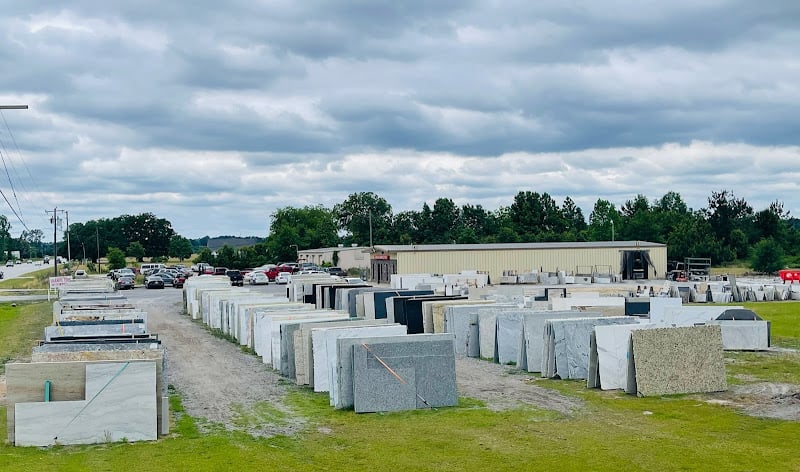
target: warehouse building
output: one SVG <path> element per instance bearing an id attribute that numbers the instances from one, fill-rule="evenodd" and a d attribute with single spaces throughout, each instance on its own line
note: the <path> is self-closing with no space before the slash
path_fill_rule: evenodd
<path id="1" fill-rule="evenodd" d="M 330 247 L 302 250 L 298 252 L 298 261 L 301 262 L 313 263 L 319 266 L 327 265 L 340 267 L 346 270 L 354 268 L 361 269 L 368 269 L 370 264 L 369 249 L 361 246 L 348 246 L 340 245 L 336 247 Z"/>
<path id="2" fill-rule="evenodd" d="M 371 252 L 371 279 L 380 283 L 389 281 L 391 274 L 431 273 L 436 274 L 458 273 L 463 270 L 478 270 L 489 274 L 490 282 L 498 280 L 507 271 L 526 273 L 534 270 L 542 272 L 564 271 L 568 274 L 587 274 L 598 273 L 619 274 L 624 280 L 651 279 L 665 278 L 667 269 L 667 245 L 642 241 L 603 241 L 595 242 L 512 243 L 496 244 L 391 245 L 379 245 L 367 250 Z"/>

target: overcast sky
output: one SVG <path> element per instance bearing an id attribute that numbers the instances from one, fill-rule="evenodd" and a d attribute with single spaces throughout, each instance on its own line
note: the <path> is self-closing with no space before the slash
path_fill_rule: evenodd
<path id="1" fill-rule="evenodd" d="M 28 226 L 52 233 L 44 210 L 56 207 L 69 210 L 71 223 L 149 211 L 172 222 L 176 232 L 191 238 L 226 234 L 266 236 L 269 215 L 278 207 L 320 204 L 330 207 L 355 192 L 373 191 L 387 199 L 397 213 L 443 197 L 492 209 L 509 205 L 518 190 L 549 192 L 559 203 L 569 195 L 588 213 L 600 197 L 620 205 L 640 192 L 652 199 L 677 190 L 692 208 L 703 208 L 711 191 L 729 189 L 759 210 L 777 198 L 795 216 L 800 216 L 800 3 L 796 0 L 549 1 L 389 0 L 243 0 L 178 2 L 85 0 L 59 1 L 6 1 L 0 14 L 0 105 L 27 104 L 30 110 L 4 110 L 0 122 L 0 147 L 6 168 L 0 170 L 0 188 Z M 16 236 L 24 228 L 5 201 L 0 201 Z"/>

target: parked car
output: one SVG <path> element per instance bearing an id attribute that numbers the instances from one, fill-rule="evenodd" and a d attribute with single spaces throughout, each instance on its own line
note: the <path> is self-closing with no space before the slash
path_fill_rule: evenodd
<path id="1" fill-rule="evenodd" d="M 345 277 L 347 274 L 346 270 L 345 272 L 341 267 L 331 267 L 327 269 L 327 273 L 334 276 Z"/>
<path id="2" fill-rule="evenodd" d="M 287 284 L 289 281 L 290 276 L 292 275 L 291 272 L 281 272 L 276 276 L 275 281 L 278 284 Z"/>
<path id="3" fill-rule="evenodd" d="M 174 278 L 173 279 L 173 287 L 176 288 L 182 288 L 184 285 L 186 279 L 186 275 L 180 274 Z"/>
<path id="4" fill-rule="evenodd" d="M 125 276 L 121 276 L 117 278 L 116 285 L 117 290 L 134 289 L 135 283 L 133 277 Z"/>
<path id="5" fill-rule="evenodd" d="M 266 273 L 270 281 L 275 281 L 279 273 L 284 272 L 293 273 L 297 272 L 297 267 L 295 266 L 282 265 L 269 269 Z"/>
<path id="6" fill-rule="evenodd" d="M 159 273 L 152 274 L 152 276 L 156 276 L 161 278 L 162 279 L 165 286 L 168 285 L 173 286 L 174 282 L 174 277 L 170 274 L 166 272 L 157 272 Z"/>
<path id="7" fill-rule="evenodd" d="M 160 276 L 152 275 L 147 277 L 145 280 L 145 284 L 146 288 L 151 289 L 164 289 L 164 281 Z"/>
<path id="8" fill-rule="evenodd" d="M 75 279 L 84 278 L 88 278 L 88 274 L 83 269 L 79 269 L 74 272 L 73 277 Z"/>
<path id="9" fill-rule="evenodd" d="M 28 259 L 27 262 L 27 264 L 31 264 L 34 262 L 30 259 Z"/>
<path id="10" fill-rule="evenodd" d="M 268 277 L 263 272 L 255 271 L 248 274 L 249 275 L 248 279 L 248 283 L 252 285 L 268 285 L 269 281 Z"/>
<path id="11" fill-rule="evenodd" d="M 5 265 L 7 267 L 14 267 L 14 262 L 11 260 L 7 260 L 7 261 Z"/>
<path id="12" fill-rule="evenodd" d="M 238 270 L 228 270 L 223 274 L 228 276 L 230 280 L 232 286 L 243 286 L 243 277 L 242 273 Z"/>

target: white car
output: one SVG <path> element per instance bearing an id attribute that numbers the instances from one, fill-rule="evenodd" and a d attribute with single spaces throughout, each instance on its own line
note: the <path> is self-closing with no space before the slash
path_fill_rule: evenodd
<path id="1" fill-rule="evenodd" d="M 276 276 L 275 281 L 278 284 L 286 284 L 288 283 L 291 276 L 291 272 L 278 272 L 280 273 Z"/>
<path id="2" fill-rule="evenodd" d="M 88 274 L 83 269 L 79 269 L 74 272 L 73 277 L 74 279 L 83 278 L 88 278 Z"/>
<path id="3" fill-rule="evenodd" d="M 262 272 L 258 271 L 254 271 L 247 274 L 248 283 L 252 285 L 268 285 L 269 281 L 268 277 Z"/>

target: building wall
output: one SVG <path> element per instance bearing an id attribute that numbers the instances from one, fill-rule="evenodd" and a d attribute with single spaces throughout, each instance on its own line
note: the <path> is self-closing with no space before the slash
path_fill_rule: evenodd
<path id="1" fill-rule="evenodd" d="M 325 263 L 333 265 L 333 252 L 338 251 L 339 260 L 337 266 L 341 267 L 346 270 L 350 268 L 369 268 L 370 264 L 370 255 L 363 252 L 364 248 L 342 247 L 344 248 L 327 248 L 320 250 L 305 250 L 299 252 L 299 260 L 302 262 L 310 262 L 321 266 Z"/>
<path id="2" fill-rule="evenodd" d="M 622 250 L 648 250 L 655 267 L 655 275 L 651 274 L 651 278 L 665 278 L 667 262 L 667 250 L 666 246 L 641 248 L 632 246 L 630 247 L 595 248 L 489 250 L 474 250 L 402 252 L 392 253 L 392 258 L 397 260 L 397 273 L 403 274 L 418 273 L 457 273 L 462 270 L 472 270 L 489 271 L 491 281 L 498 281 L 504 270 L 515 270 L 519 272 L 528 272 L 533 269 L 548 272 L 563 270 L 569 273 L 582 272 L 594 270 L 605 272 L 609 270 L 613 275 L 620 272 L 620 255 Z"/>

